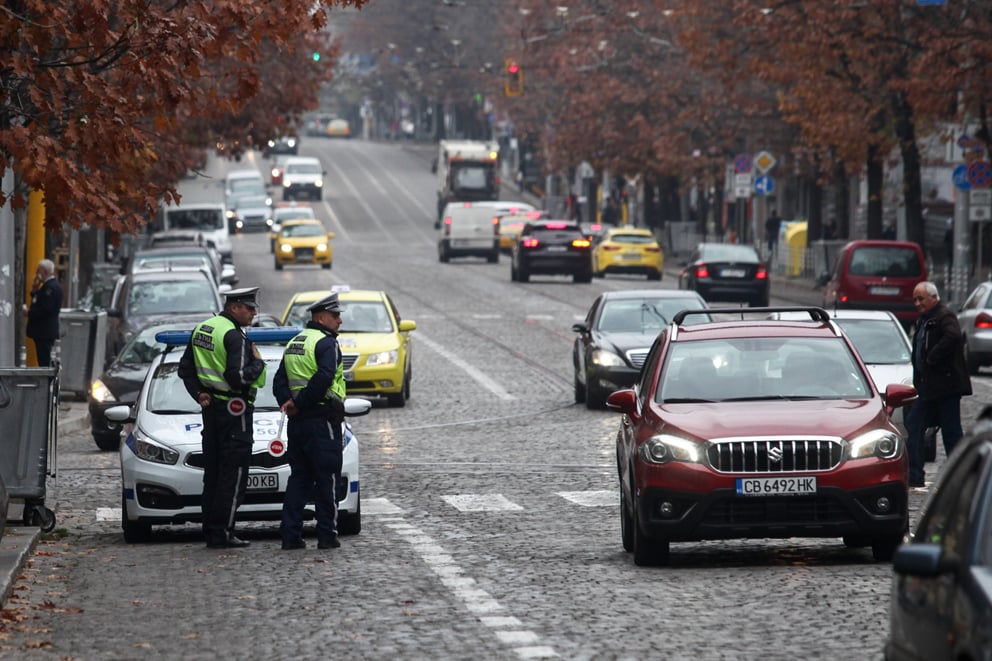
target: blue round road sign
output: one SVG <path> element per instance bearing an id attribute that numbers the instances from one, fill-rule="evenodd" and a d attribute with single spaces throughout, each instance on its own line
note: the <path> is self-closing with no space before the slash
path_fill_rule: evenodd
<path id="1" fill-rule="evenodd" d="M 767 195 L 774 191 L 774 181 L 772 177 L 768 175 L 763 175 L 756 178 L 754 182 L 754 190 L 756 194 L 763 195 Z"/>
<path id="2" fill-rule="evenodd" d="M 986 161 L 978 161 L 968 166 L 967 173 L 967 181 L 973 186 L 977 188 L 985 188 L 992 185 L 992 164 Z"/>
<path id="3" fill-rule="evenodd" d="M 954 169 L 952 177 L 953 182 L 956 187 L 961 190 L 968 190 L 972 188 L 971 184 L 968 180 L 967 174 L 968 166 L 961 164 Z"/>

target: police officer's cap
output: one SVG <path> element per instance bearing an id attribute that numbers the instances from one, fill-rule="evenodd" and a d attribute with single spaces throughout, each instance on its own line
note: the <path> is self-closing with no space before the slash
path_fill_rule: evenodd
<path id="1" fill-rule="evenodd" d="M 306 309 L 312 314 L 324 311 L 340 313 L 342 311 L 337 292 L 336 292 L 314 303 Z"/>
<path id="2" fill-rule="evenodd" d="M 256 309 L 258 308 L 257 295 L 259 291 L 259 287 L 251 287 L 247 288 L 233 289 L 223 293 L 226 304 L 230 304 L 239 303 Z"/>

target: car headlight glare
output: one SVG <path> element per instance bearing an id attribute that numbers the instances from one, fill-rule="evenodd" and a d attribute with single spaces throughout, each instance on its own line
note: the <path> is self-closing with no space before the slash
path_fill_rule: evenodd
<path id="1" fill-rule="evenodd" d="M 656 464 L 663 464 L 675 461 L 687 463 L 699 463 L 701 459 L 701 447 L 699 443 L 685 439 L 665 434 L 661 434 L 652 437 L 641 446 L 642 457 L 646 462 Z"/>
<path id="2" fill-rule="evenodd" d="M 326 252 L 328 247 L 326 243 L 317 244 L 316 249 L 319 252 Z"/>
<path id="3" fill-rule="evenodd" d="M 164 446 L 153 443 L 135 434 L 135 442 L 134 451 L 137 457 L 146 461 L 169 465 L 173 465 L 177 463 L 179 458 L 178 452 Z"/>
<path id="4" fill-rule="evenodd" d="M 622 366 L 625 364 L 623 359 L 613 352 L 602 349 L 598 349 L 592 352 L 592 364 L 604 367 L 617 367 Z"/>
<path id="5" fill-rule="evenodd" d="M 91 385 L 91 396 L 95 401 L 103 403 L 112 402 L 116 402 L 117 398 L 112 393 L 100 379 L 95 379 Z"/>
<path id="6" fill-rule="evenodd" d="M 238 229 L 242 229 L 244 225 L 243 221 L 239 219 L 240 220 L 237 220 L 235 224 Z"/>
<path id="7" fill-rule="evenodd" d="M 280 244 L 280 251 L 286 253 L 288 253 L 292 252 L 292 246 L 289 244 Z"/>
<path id="8" fill-rule="evenodd" d="M 315 187 L 320 188 L 321 188 L 323 184 L 322 180 L 316 180 L 314 183 Z"/>
<path id="9" fill-rule="evenodd" d="M 898 456 L 901 451 L 901 442 L 898 435 L 887 430 L 874 430 L 861 435 L 850 441 L 849 446 L 849 454 L 851 459 L 867 458 L 873 456 L 884 459 L 890 459 Z"/>
<path id="10" fill-rule="evenodd" d="M 284 174 L 283 181 L 283 186 L 287 188 L 292 186 L 293 185 L 291 179 L 287 177 Z"/>
<path id="11" fill-rule="evenodd" d="M 226 213 L 226 217 L 230 219 L 235 217 L 236 213 L 232 210 L 227 210 Z"/>
<path id="12" fill-rule="evenodd" d="M 366 361 L 366 366 L 381 366 L 392 365 L 396 363 L 398 359 L 398 350 L 392 350 L 371 354 L 369 355 Z"/>

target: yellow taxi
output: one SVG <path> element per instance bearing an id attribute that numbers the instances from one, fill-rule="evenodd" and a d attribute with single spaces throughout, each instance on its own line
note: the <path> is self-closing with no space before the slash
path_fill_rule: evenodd
<path id="1" fill-rule="evenodd" d="M 303 328 L 310 319 L 307 307 L 337 290 L 342 308 L 342 323 L 338 337 L 343 359 L 348 396 L 381 396 L 386 398 L 390 406 L 403 407 L 410 396 L 410 385 L 412 372 L 410 339 L 409 335 L 417 326 L 415 321 L 401 318 L 391 298 L 384 291 L 366 290 L 353 290 L 345 286 L 336 286 L 331 290 L 299 292 L 292 297 L 283 314 L 282 324 Z"/>
<path id="2" fill-rule="evenodd" d="M 592 251 L 592 267 L 594 276 L 601 277 L 608 273 L 640 274 L 646 275 L 648 280 L 661 280 L 663 271 L 663 255 L 660 247 L 650 230 L 623 226 L 609 229 L 598 237 Z"/>
<path id="3" fill-rule="evenodd" d="M 276 270 L 282 270 L 286 264 L 319 264 L 325 269 L 330 269 L 332 264 L 332 249 L 330 241 L 335 236 L 333 232 L 328 232 L 319 220 L 311 219 L 297 219 L 282 222 L 275 240 L 274 253 L 274 265 Z"/>
<path id="4" fill-rule="evenodd" d="M 314 210 L 308 203 L 290 202 L 280 202 L 276 203 L 272 211 L 271 217 L 272 223 L 269 229 L 270 253 L 274 252 L 276 239 L 280 230 L 281 223 L 288 220 L 305 219 L 317 219 Z"/>
<path id="5" fill-rule="evenodd" d="M 529 220 L 534 220 L 550 217 L 546 211 L 536 210 L 534 211 L 515 213 L 508 213 L 499 217 L 499 250 L 506 254 L 512 253 L 512 248 L 524 225 Z"/>
<path id="6" fill-rule="evenodd" d="M 348 121 L 343 119 L 337 118 L 338 119 L 333 119 L 328 123 L 326 131 L 328 137 L 335 137 L 348 138 L 351 136 L 350 127 Z"/>

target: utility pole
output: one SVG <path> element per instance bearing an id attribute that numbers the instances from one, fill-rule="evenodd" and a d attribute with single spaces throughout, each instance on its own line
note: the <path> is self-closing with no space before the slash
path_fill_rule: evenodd
<path id="1" fill-rule="evenodd" d="M 15 277 L 16 272 L 15 255 L 15 223 L 11 200 L 14 190 L 14 176 L 12 170 L 7 166 L 0 185 L 7 201 L 0 209 L 0 367 L 17 367 L 16 326 L 23 320 L 20 297 L 16 295 Z"/>

